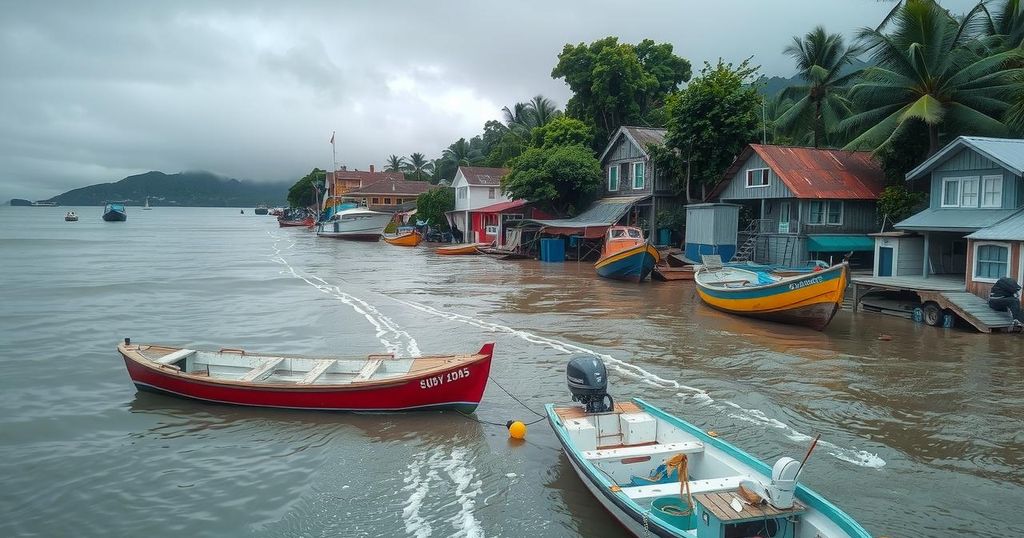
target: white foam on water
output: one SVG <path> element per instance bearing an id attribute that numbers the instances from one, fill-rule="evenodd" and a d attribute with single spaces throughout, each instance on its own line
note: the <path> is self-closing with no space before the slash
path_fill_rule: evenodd
<path id="1" fill-rule="evenodd" d="M 406 501 L 402 512 L 406 533 L 417 538 L 426 538 L 430 536 L 433 530 L 430 524 L 420 513 L 423 502 L 430 490 L 430 481 L 438 478 L 438 473 L 434 468 L 442 459 L 442 454 L 440 450 L 435 450 L 428 459 L 424 453 L 415 454 L 407 466 L 407 471 L 404 479 L 405 485 L 402 489 L 411 493 Z"/>
<path id="2" fill-rule="evenodd" d="M 455 447 L 452 451 L 449 461 L 445 465 L 444 470 L 455 484 L 455 496 L 460 507 L 460 512 L 450 519 L 457 531 L 453 536 L 464 536 L 468 538 L 482 538 L 484 533 L 479 521 L 474 515 L 475 499 L 482 491 L 482 480 L 476 478 L 475 469 L 467 458 L 468 451 L 462 447 Z"/>
<path id="3" fill-rule="evenodd" d="M 393 300 L 422 312 L 452 321 L 463 323 L 494 332 L 505 333 L 532 343 L 540 344 L 564 353 L 581 353 L 599 357 L 621 374 L 641 381 L 651 386 L 691 391 L 691 395 L 699 404 L 725 410 L 705 390 L 685 385 L 673 380 L 660 377 L 636 365 L 622 361 L 610 355 L 565 342 L 545 337 L 503 325 L 483 321 L 479 319 L 455 313 L 442 311 L 423 304 L 388 296 Z M 759 425 L 783 430 L 788 438 L 795 441 L 806 441 L 812 438 L 775 419 L 769 417 L 762 411 L 755 409 L 747 409 L 730 401 L 721 402 L 735 410 L 730 417 Z M 823 446 L 830 447 L 828 453 L 843 461 L 864 467 L 879 468 L 887 463 L 876 454 L 841 447 L 824 441 L 819 441 Z"/>

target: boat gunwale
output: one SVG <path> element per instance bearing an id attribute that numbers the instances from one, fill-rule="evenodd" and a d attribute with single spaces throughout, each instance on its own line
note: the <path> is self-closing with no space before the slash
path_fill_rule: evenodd
<path id="1" fill-rule="evenodd" d="M 594 264 L 595 269 L 601 268 L 611 263 L 640 254 L 650 254 L 655 261 L 655 265 L 660 259 L 660 253 L 648 242 L 621 250 L 600 259 Z"/>
<path id="2" fill-rule="evenodd" d="M 286 392 L 327 392 L 354 391 L 393 387 L 455 369 L 491 360 L 493 356 L 493 343 L 489 342 L 483 345 L 480 351 L 490 348 L 488 353 L 478 353 L 466 355 L 438 355 L 410 358 L 411 360 L 424 359 L 457 359 L 454 364 L 446 364 L 422 370 L 414 374 L 409 373 L 399 376 L 375 380 L 371 379 L 341 384 L 318 384 L 300 385 L 296 383 L 260 383 L 221 379 L 191 374 L 159 363 L 141 354 L 140 346 L 173 350 L 187 349 L 148 344 L 131 344 L 136 350 L 130 350 L 122 343 L 118 345 L 118 352 L 125 358 L 155 373 L 185 379 L 198 384 L 263 391 Z M 357 359 L 327 359 L 295 355 L 282 358 L 291 359 L 320 360 L 359 360 Z M 275 357 L 272 355 L 246 352 L 245 356 L 264 358 Z M 205 350 L 194 350 L 197 351 L 210 352 Z"/>
<path id="3" fill-rule="evenodd" d="M 755 290 L 768 290 L 774 287 L 790 284 L 832 273 L 844 271 L 848 269 L 848 262 L 842 262 L 820 271 L 786 277 L 780 277 L 780 280 L 769 284 L 760 285 L 756 284 L 737 288 L 717 287 L 701 281 L 700 276 L 715 272 L 707 270 L 704 265 L 694 273 L 694 280 L 699 287 L 725 293 L 747 292 Z M 745 269 L 733 267 L 725 267 L 724 270 L 745 272 L 757 277 L 757 272 Z M 792 290 L 787 289 L 782 292 L 784 293 Z"/>

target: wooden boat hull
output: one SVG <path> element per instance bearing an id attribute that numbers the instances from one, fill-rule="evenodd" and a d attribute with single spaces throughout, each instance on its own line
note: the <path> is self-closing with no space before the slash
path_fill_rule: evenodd
<path id="1" fill-rule="evenodd" d="M 480 243 L 472 243 L 470 244 L 465 244 L 443 247 L 439 247 L 434 251 L 438 254 L 443 255 L 475 255 L 480 254 L 477 248 L 486 246 L 486 244 Z"/>
<path id="2" fill-rule="evenodd" d="M 658 264 L 654 269 L 652 274 L 652 278 L 662 281 L 693 281 L 695 273 L 692 266 L 684 267 L 666 267 Z"/>
<path id="3" fill-rule="evenodd" d="M 658 251 L 651 244 L 642 244 L 637 246 L 620 251 L 598 260 L 595 265 L 595 269 L 598 275 L 605 278 L 635 282 L 641 282 L 649 277 L 660 258 Z"/>
<path id="4" fill-rule="evenodd" d="M 384 241 L 389 244 L 397 246 L 414 247 L 418 246 L 423 239 L 421 234 L 417 232 L 407 232 L 409 233 L 400 234 L 392 236 L 386 235 L 383 236 Z"/>
<path id="5" fill-rule="evenodd" d="M 293 383 L 267 383 L 220 379 L 184 372 L 176 367 L 161 364 L 143 357 L 142 350 L 152 346 L 120 344 L 117 348 L 123 358 L 130 377 L 138 390 L 216 403 L 247 406 L 332 411 L 362 411 L 385 412 L 421 410 L 455 410 L 472 413 L 480 403 L 488 379 L 494 344 L 484 344 L 478 354 L 462 357 L 428 357 L 424 359 L 452 359 L 443 366 L 411 371 L 408 375 L 343 384 L 322 384 L 300 385 Z"/>
<path id="6" fill-rule="evenodd" d="M 683 528 L 663 519 L 650 508 L 652 499 L 667 496 L 678 499 L 680 488 L 673 479 L 674 489 L 646 495 L 631 495 L 629 490 L 644 489 L 614 481 L 611 474 L 597 464 L 597 460 L 616 461 L 621 465 L 643 465 L 665 459 L 675 453 L 688 451 L 702 456 L 691 460 L 691 468 L 700 466 L 702 460 L 716 460 L 718 464 L 711 464 L 706 472 L 715 473 L 718 478 L 697 479 L 706 491 L 734 491 L 740 479 L 768 480 L 772 471 L 770 466 L 722 439 L 708 435 L 705 431 L 635 397 L 631 402 L 616 405 L 615 414 L 635 416 L 642 413 L 658 422 L 657 429 L 660 438 L 662 425 L 671 426 L 669 434 L 679 448 L 653 452 L 653 456 L 643 456 L 643 449 L 621 459 L 601 452 L 633 449 L 624 445 L 609 447 L 598 446 L 596 450 L 580 448 L 566 427 L 568 423 L 596 418 L 597 414 L 587 414 L 581 409 L 570 417 L 561 415 L 567 410 L 548 403 L 545 408 L 548 421 L 573 469 L 590 492 L 617 521 L 635 536 L 650 536 L 695 538 L 698 534 L 697 527 L 702 524 L 695 514 L 691 520 L 692 528 Z M 825 538 L 870 538 L 870 534 L 847 514 L 830 502 L 802 484 L 796 486 L 795 499 L 805 509 L 799 513 L 802 525 L 812 523 L 816 527 L 807 535 Z M 740 476 L 723 477 L 720 473 L 729 473 L 728 468 L 740 471 Z M 603 430 L 607 421 L 619 425 L 619 420 L 601 420 Z M 666 441 L 646 444 L 652 449 Z M 606 418 L 617 418 L 607 413 L 599 415 Z"/>
<path id="7" fill-rule="evenodd" d="M 848 282 L 849 266 L 843 263 L 821 271 L 786 279 L 770 285 L 735 288 L 720 288 L 707 285 L 699 274 L 696 278 L 698 294 L 705 303 L 712 307 L 729 313 L 789 324 L 804 326 L 817 330 L 823 330 L 831 321 L 841 306 Z"/>
<path id="8" fill-rule="evenodd" d="M 308 227 L 314 225 L 314 220 L 311 218 L 300 220 L 288 220 L 278 219 L 279 227 Z"/>

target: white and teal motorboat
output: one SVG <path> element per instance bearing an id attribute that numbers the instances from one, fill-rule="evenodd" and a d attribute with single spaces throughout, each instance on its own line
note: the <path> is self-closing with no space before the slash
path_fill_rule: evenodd
<path id="1" fill-rule="evenodd" d="M 804 463 L 784 456 L 772 467 L 723 440 L 638 398 L 616 405 L 607 394 L 607 374 L 603 363 L 595 357 L 573 358 L 567 369 L 567 380 L 574 400 L 584 406 L 546 406 L 547 418 L 575 471 L 596 499 L 627 529 L 638 536 L 705 538 L 733 538 L 757 536 L 767 538 L 870 538 L 870 534 L 845 512 L 797 481 Z"/>

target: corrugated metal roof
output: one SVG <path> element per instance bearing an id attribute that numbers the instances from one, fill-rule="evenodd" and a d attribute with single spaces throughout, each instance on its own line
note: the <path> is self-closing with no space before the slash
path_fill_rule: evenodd
<path id="1" fill-rule="evenodd" d="M 561 229 L 552 232 L 557 234 L 562 230 L 583 230 L 585 236 L 589 237 L 593 235 L 586 232 L 587 227 L 596 229 L 598 238 L 603 233 L 603 229 L 617 222 L 635 204 L 650 197 L 650 194 L 640 196 L 624 196 L 603 198 L 598 200 L 582 213 L 574 217 L 566 219 L 550 219 L 546 220 L 526 219 L 517 222 L 524 224 L 531 224 L 548 228 Z"/>
<path id="2" fill-rule="evenodd" d="M 927 173 L 965 147 L 972 149 L 1001 165 L 1018 176 L 1024 175 L 1024 140 L 1018 139 L 960 136 L 906 174 L 906 180 L 916 179 Z"/>
<path id="3" fill-rule="evenodd" d="M 632 126 L 620 126 L 614 135 L 610 137 L 609 141 L 606 147 L 599 157 L 599 161 L 604 161 L 605 157 L 617 143 L 620 135 L 624 135 L 640 150 L 643 155 L 648 156 L 647 147 L 649 144 L 658 145 L 664 145 L 665 138 L 667 134 L 667 129 Z"/>
<path id="4" fill-rule="evenodd" d="M 493 186 L 499 186 L 502 178 L 509 173 L 509 169 L 505 168 L 496 168 L 478 167 L 460 166 L 458 170 L 461 170 L 466 179 L 468 184 L 472 185 Z"/>
<path id="5" fill-rule="evenodd" d="M 884 173 L 878 163 L 872 159 L 870 152 L 855 152 L 838 150 L 751 144 L 751 148 L 764 159 L 791 191 L 799 198 L 838 199 L 876 199 L 884 187 L 885 179 Z"/>
<path id="6" fill-rule="evenodd" d="M 992 225 L 1006 218 L 1016 212 L 1016 209 L 964 209 L 960 208 L 940 209 L 929 208 L 895 224 L 894 228 L 899 229 L 933 231 L 956 231 L 973 232 Z"/>
<path id="7" fill-rule="evenodd" d="M 1024 241 L 1024 210 L 1020 210 L 997 223 L 966 236 L 971 239 L 986 240 L 1011 240 Z"/>

